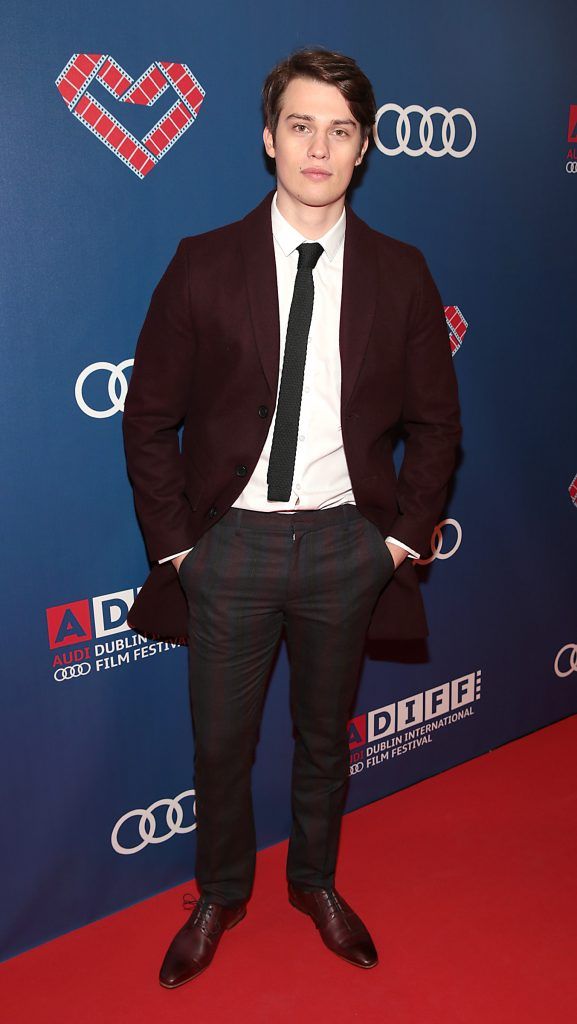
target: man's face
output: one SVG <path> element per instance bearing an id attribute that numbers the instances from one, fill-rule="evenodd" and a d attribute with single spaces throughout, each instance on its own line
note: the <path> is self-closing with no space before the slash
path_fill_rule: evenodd
<path id="1" fill-rule="evenodd" d="M 280 115 L 274 141 L 269 128 L 264 129 L 263 138 L 267 154 L 276 160 L 277 187 L 279 198 L 291 207 L 300 204 L 311 207 L 322 207 L 337 203 L 344 197 L 355 167 L 361 163 L 368 144 L 368 139 L 361 144 L 361 130 L 346 101 L 336 86 L 305 78 L 298 78 L 291 81 L 282 95 Z"/>

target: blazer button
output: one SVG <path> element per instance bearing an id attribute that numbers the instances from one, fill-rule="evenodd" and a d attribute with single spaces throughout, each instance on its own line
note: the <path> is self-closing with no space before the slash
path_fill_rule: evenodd
<path id="1" fill-rule="evenodd" d="M 265 405 L 261 405 L 258 409 L 258 416 L 264 419 L 268 416 L 269 408 Z"/>
<path id="2" fill-rule="evenodd" d="M 208 512 L 208 517 L 210 518 L 214 518 L 217 514 L 217 509 L 214 505 L 212 506 L 211 506 Z"/>
<path id="3" fill-rule="evenodd" d="M 241 464 L 236 466 L 236 475 L 240 477 L 242 477 L 246 476 L 248 471 L 246 466 Z"/>

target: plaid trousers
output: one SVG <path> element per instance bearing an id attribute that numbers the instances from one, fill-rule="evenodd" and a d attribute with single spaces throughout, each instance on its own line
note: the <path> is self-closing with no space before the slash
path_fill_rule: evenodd
<path id="1" fill-rule="evenodd" d="M 267 680 L 284 628 L 290 665 L 290 702 L 295 735 L 291 795 L 292 825 L 286 866 L 287 880 L 304 889 L 333 888 L 341 820 L 350 771 L 347 726 L 360 675 L 367 629 L 376 600 L 394 573 L 394 563 L 379 529 L 350 503 L 327 509 L 290 513 L 248 511 L 233 507 L 203 535 L 182 563 L 178 574 L 187 598 L 189 615 L 189 686 L 195 738 L 195 774 L 197 829 L 196 880 L 201 892 L 222 905 L 249 899 L 254 877 L 256 847 L 251 788 L 251 773 L 261 719 Z"/>

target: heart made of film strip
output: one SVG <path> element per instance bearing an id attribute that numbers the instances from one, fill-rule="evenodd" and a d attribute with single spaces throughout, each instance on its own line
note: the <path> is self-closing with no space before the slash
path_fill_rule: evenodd
<path id="1" fill-rule="evenodd" d="M 206 93 L 186 64 L 161 61 L 154 62 L 136 81 L 108 54 L 73 54 L 56 79 L 56 85 L 71 112 L 124 163 L 140 178 L 144 178 L 193 123 Z M 122 102 L 150 106 L 167 90 L 173 89 L 177 98 L 172 106 L 140 141 L 90 93 L 89 87 L 95 79 L 117 100 Z"/>

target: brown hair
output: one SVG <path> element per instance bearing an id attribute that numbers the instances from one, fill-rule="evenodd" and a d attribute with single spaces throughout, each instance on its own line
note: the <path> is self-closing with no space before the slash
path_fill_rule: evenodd
<path id="1" fill-rule="evenodd" d="M 276 65 L 269 73 L 264 83 L 262 91 L 265 122 L 274 137 L 278 123 L 282 96 L 290 81 L 296 78 L 307 78 L 336 86 L 348 104 L 351 112 L 360 125 L 362 142 L 370 135 L 376 114 L 376 104 L 372 86 L 369 80 L 353 59 L 338 52 L 317 48 L 298 50 Z"/>

